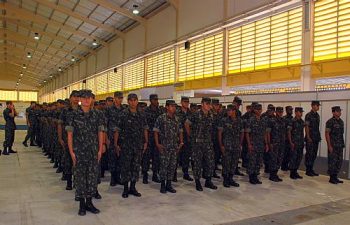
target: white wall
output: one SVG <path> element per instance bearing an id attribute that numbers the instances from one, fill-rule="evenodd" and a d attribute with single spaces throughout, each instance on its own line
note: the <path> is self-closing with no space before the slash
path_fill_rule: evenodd
<path id="1" fill-rule="evenodd" d="M 125 58 L 129 58 L 145 52 L 145 27 L 143 26 L 137 26 L 137 27 L 133 29 L 126 34 L 125 43 Z"/>

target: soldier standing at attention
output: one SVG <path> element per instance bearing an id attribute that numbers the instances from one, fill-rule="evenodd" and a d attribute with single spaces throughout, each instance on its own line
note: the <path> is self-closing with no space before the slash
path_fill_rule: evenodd
<path id="1" fill-rule="evenodd" d="M 213 146 L 215 155 L 215 167 L 213 175 L 213 179 L 214 178 L 220 179 L 220 177 L 216 172 L 216 170 L 219 170 L 218 166 L 220 162 L 221 155 L 220 144 L 219 146 L 218 135 L 218 127 L 222 117 L 221 112 L 220 114 L 221 108 L 219 100 L 220 99 L 212 99 L 212 110 L 214 118 L 212 133 Z"/>
<path id="2" fill-rule="evenodd" d="M 172 186 L 171 182 L 173 178 L 176 168 L 177 160 L 177 156 L 183 145 L 183 129 L 181 123 L 179 119 L 175 114 L 176 110 L 176 104 L 174 100 L 166 100 L 166 112 L 158 117 L 153 128 L 155 141 L 156 146 L 160 154 L 160 174 L 161 186 L 160 193 L 166 193 L 167 191 L 171 193 L 176 193 L 176 190 Z"/>
<path id="3" fill-rule="evenodd" d="M 290 125 L 289 123 L 288 130 L 288 138 L 290 145 L 291 149 L 290 156 L 290 161 L 289 165 L 290 173 L 290 178 L 293 179 L 302 179 L 303 177 L 299 175 L 297 171 L 299 167 L 302 160 L 303 155 L 304 143 L 304 133 L 305 123 L 302 118 L 302 113 L 304 112 L 302 107 L 296 107 L 295 110 L 295 116 L 292 121 Z"/>
<path id="4" fill-rule="evenodd" d="M 122 105 L 123 97 L 123 93 L 119 91 L 118 91 L 114 93 L 114 103 L 112 106 L 108 107 L 106 111 L 107 125 L 107 133 L 109 141 L 108 158 L 108 167 L 111 174 L 110 186 L 116 186 L 117 183 L 121 184 L 120 177 L 120 171 L 119 152 L 116 151 L 116 147 L 114 144 L 114 126 L 118 123 L 120 115 L 121 112 L 125 109 Z"/>
<path id="5" fill-rule="evenodd" d="M 147 123 L 149 127 L 149 146 L 147 151 L 143 153 L 142 162 L 143 183 L 146 184 L 148 183 L 148 171 L 150 166 L 150 162 L 152 159 L 152 169 L 153 173 L 152 180 L 153 182 L 160 183 L 159 176 L 158 178 L 159 166 L 159 153 L 155 146 L 153 128 L 155 122 L 158 117 L 162 114 L 162 110 L 160 109 L 158 99 L 158 95 L 156 94 L 152 94 L 149 96 L 150 104 L 145 110 L 145 113 L 147 121 Z"/>
<path id="6" fill-rule="evenodd" d="M 271 120 L 275 117 L 275 107 L 271 104 L 269 104 L 266 112 L 262 113 L 261 117 L 265 120 L 266 120 L 266 124 L 269 124 Z M 269 164 L 270 158 L 269 158 L 270 156 L 268 152 L 266 151 L 265 150 L 263 158 L 264 164 L 264 172 L 266 173 L 270 173 L 269 167 L 270 168 Z"/>
<path id="7" fill-rule="evenodd" d="M 320 102 L 318 101 L 312 101 L 311 106 L 312 108 L 310 112 L 306 114 L 305 119 L 305 128 L 306 138 L 305 136 L 306 144 L 305 164 L 306 170 L 306 175 L 309 176 L 320 176 L 313 170 L 315 159 L 316 161 L 318 151 L 319 143 L 321 140 L 320 130 L 319 127 L 320 121 L 320 117 L 318 113 L 316 112 L 319 110 Z"/>
<path id="8" fill-rule="evenodd" d="M 240 97 L 236 96 L 235 96 L 232 104 L 237 108 L 237 117 L 241 117 L 242 115 L 241 110 L 240 112 L 240 108 L 242 104 L 242 99 Z M 241 172 L 240 171 L 238 165 L 236 168 L 235 175 L 242 176 L 243 176 L 245 175 Z"/>
<path id="9" fill-rule="evenodd" d="M 217 189 L 217 186 L 214 185 L 211 180 L 215 168 L 213 143 L 212 142 L 213 116 L 211 112 L 211 98 L 203 97 L 201 103 L 201 109 L 193 114 L 186 120 L 185 125 L 186 131 L 188 135 L 191 139 L 192 147 L 193 172 L 196 184 L 196 191 L 203 191 L 203 189 L 200 180 L 203 171 L 204 178 L 206 178 L 205 187 L 212 189 Z"/>
<path id="10" fill-rule="evenodd" d="M 337 178 L 341 168 L 343 160 L 343 150 L 345 146 L 344 135 L 344 121 L 340 118 L 341 114 L 341 110 L 340 106 L 333 106 L 332 111 L 333 117 L 326 122 L 326 129 L 325 133 L 328 149 L 328 173 L 330 176 L 329 182 L 333 184 L 343 183 L 343 181 Z"/>
<path id="11" fill-rule="evenodd" d="M 261 104 L 254 104 L 254 116 L 250 118 L 247 124 L 246 131 L 246 136 L 248 147 L 248 163 L 247 172 L 249 175 L 249 182 L 252 184 L 259 184 L 263 183 L 258 179 L 258 174 L 260 173 L 260 169 L 263 158 L 263 155 L 266 150 L 268 150 L 267 129 L 266 119 L 261 118 L 262 106 Z"/>
<path id="12" fill-rule="evenodd" d="M 129 194 L 133 195 L 137 197 L 141 197 L 141 195 L 136 189 L 136 182 L 138 181 L 140 168 L 140 162 L 142 153 L 146 151 L 148 146 L 148 127 L 145 115 L 141 112 L 137 110 L 138 98 L 136 94 L 130 93 L 128 96 L 128 103 L 129 107 L 121 112 L 117 124 L 113 124 L 112 126 L 114 133 L 114 146 L 116 147 L 117 155 L 120 155 L 121 175 L 121 181 L 124 186 L 124 190 L 122 194 L 122 198 L 127 198 Z M 129 181 L 130 183 L 130 190 L 129 187 Z"/>
<path id="13" fill-rule="evenodd" d="M 184 180 L 193 181 L 189 174 L 190 161 L 191 153 L 191 147 L 189 137 L 185 131 L 183 134 L 184 145 L 178 156 L 183 173 L 183 178 Z M 181 96 L 181 107 L 177 110 L 176 115 L 179 119 L 182 127 L 183 129 L 186 120 L 191 114 L 189 107 L 189 98 L 185 96 Z M 176 170 L 175 172 L 175 177 L 176 175 Z"/>
<path id="14" fill-rule="evenodd" d="M 224 179 L 223 186 L 228 188 L 229 186 L 238 187 L 240 185 L 233 180 L 234 171 L 235 171 L 238 164 L 239 159 L 241 151 L 244 135 L 244 131 L 243 122 L 241 118 L 237 117 L 237 110 L 236 106 L 232 105 L 227 105 L 227 112 L 228 116 L 222 118 L 218 127 L 218 140 L 223 159 L 223 168 L 222 172 Z"/>
<path id="15" fill-rule="evenodd" d="M 268 130 L 269 152 L 268 150 L 269 158 L 269 167 L 270 175 L 269 179 L 272 181 L 276 182 L 280 182 L 282 181 L 277 174 L 282 162 L 284 154 L 286 137 L 286 126 L 285 121 L 282 116 L 283 116 L 283 107 L 276 107 L 276 116 L 270 119 L 268 123 Z"/>
<path id="16" fill-rule="evenodd" d="M 288 138 L 288 132 L 287 132 L 285 140 L 286 140 L 285 145 L 284 156 L 282 161 L 281 170 L 283 171 L 287 171 L 289 170 L 290 154 L 291 150 L 290 149 L 290 144 Z M 286 129 L 288 128 L 289 124 L 291 124 L 293 119 L 293 107 L 291 106 L 287 106 L 285 107 L 286 113 L 286 115 L 282 117 L 285 121 Z"/>
<path id="17" fill-rule="evenodd" d="M 76 194 L 80 201 L 79 215 L 84 216 L 87 210 L 95 214 L 101 212 L 92 204 L 92 198 L 96 193 L 98 182 L 97 184 L 98 168 L 99 162 L 102 156 L 104 140 L 104 133 L 105 127 L 103 126 L 103 122 L 96 111 L 91 109 L 93 95 L 90 90 L 81 90 L 79 93 L 79 99 L 81 104 L 69 119 L 68 124 L 65 129 L 66 129 L 68 136 L 68 145 L 75 172 L 75 180 Z"/>
<path id="18" fill-rule="evenodd" d="M 26 147 L 28 147 L 27 142 L 30 138 L 30 146 L 37 146 L 34 144 L 35 134 L 34 128 L 35 118 L 35 110 L 36 102 L 32 101 L 30 105 L 31 106 L 26 109 L 26 119 L 28 128 L 27 129 L 27 134 L 24 141 L 21 143 Z"/>
<path id="19" fill-rule="evenodd" d="M 248 150 L 247 142 L 245 138 L 245 136 L 243 139 L 241 155 L 242 161 L 242 167 L 247 168 L 248 162 L 247 156 Z M 242 115 L 241 119 L 242 118 L 244 128 L 246 128 L 246 125 L 248 121 L 252 115 L 253 114 L 252 105 L 247 105 L 246 108 L 246 112 Z"/>
<path id="20" fill-rule="evenodd" d="M 16 151 L 12 150 L 12 148 L 14 141 L 15 135 L 16 125 L 14 120 L 17 115 L 17 113 L 15 109 L 15 107 L 12 101 L 7 101 L 6 104 L 7 108 L 3 111 L 3 115 L 5 122 L 5 140 L 3 144 L 4 149 L 3 152 L 4 155 L 9 155 L 9 153 L 17 153 Z"/>

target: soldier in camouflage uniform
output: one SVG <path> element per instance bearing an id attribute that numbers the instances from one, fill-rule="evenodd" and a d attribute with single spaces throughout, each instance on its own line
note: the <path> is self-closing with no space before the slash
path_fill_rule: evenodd
<path id="1" fill-rule="evenodd" d="M 291 146 L 290 159 L 289 167 L 290 171 L 290 178 L 293 179 L 302 179 L 303 177 L 299 175 L 297 171 L 299 167 L 302 160 L 303 155 L 304 143 L 304 133 L 305 123 L 302 118 L 302 113 L 304 112 L 302 107 L 296 107 L 295 110 L 295 116 L 292 121 L 290 125 L 289 123 L 288 130 L 288 138 L 290 146 Z"/>
<path id="2" fill-rule="evenodd" d="M 142 163 L 143 183 L 146 184 L 148 183 L 148 171 L 150 166 L 150 162 L 152 159 L 152 169 L 153 173 L 152 180 L 153 182 L 160 183 L 159 176 L 158 178 L 159 166 L 159 153 L 155 146 L 153 128 L 155 122 L 158 117 L 162 114 L 162 110 L 160 109 L 158 99 L 158 95 L 156 94 L 150 94 L 149 99 L 151 104 L 145 109 L 145 114 L 147 119 L 147 123 L 149 127 L 149 143 L 148 150 L 143 154 L 142 161 Z"/>
<path id="3" fill-rule="evenodd" d="M 340 106 L 333 106 L 332 109 L 333 117 L 326 122 L 326 130 L 325 134 L 328 148 L 328 173 L 330 176 L 329 182 L 333 184 L 343 183 L 343 181 L 338 178 L 338 173 L 340 172 L 343 161 L 343 150 L 345 146 L 344 135 L 344 121 L 340 118 L 341 114 L 341 110 Z"/>
<path id="4" fill-rule="evenodd" d="M 59 117 L 57 129 L 58 131 L 58 140 L 64 152 L 63 153 L 63 171 L 62 180 L 66 180 L 67 181 L 66 186 L 66 190 L 72 190 L 72 173 L 73 175 L 72 166 L 72 161 L 68 147 L 68 143 L 67 134 L 65 128 L 68 124 L 68 121 L 71 120 L 74 111 L 78 108 L 79 98 L 79 92 L 75 90 L 73 90 L 70 95 L 70 105 L 64 108 L 61 112 Z"/>
<path id="5" fill-rule="evenodd" d="M 248 163 L 247 172 L 249 176 L 249 182 L 252 184 L 261 184 L 262 182 L 258 179 L 258 175 L 260 172 L 261 164 L 263 159 L 263 155 L 266 150 L 268 150 L 267 129 L 266 119 L 261 118 L 262 106 L 261 104 L 254 104 L 254 116 L 250 118 L 247 124 L 246 129 L 246 137 L 248 145 Z"/>
<path id="6" fill-rule="evenodd" d="M 242 99 L 240 97 L 236 96 L 235 96 L 233 100 L 233 103 L 232 103 L 237 109 L 237 117 L 242 117 L 242 111 L 241 113 L 240 108 L 242 105 Z M 236 167 L 235 175 L 241 176 L 245 176 L 244 175 L 239 169 L 239 166 Z M 241 154 L 242 159 L 243 161 L 243 157 Z M 241 153 L 242 155 L 242 152 Z"/>
<path id="7" fill-rule="evenodd" d="M 87 210 L 95 214 L 101 212 L 92 204 L 92 198 L 95 194 L 97 189 L 98 164 L 102 156 L 104 137 L 104 133 L 105 128 L 103 124 L 104 122 L 95 110 L 91 109 L 91 104 L 93 95 L 90 90 L 81 90 L 79 93 L 79 97 L 81 104 L 77 110 L 73 111 L 72 116 L 69 117 L 66 129 L 68 137 L 68 145 L 74 168 L 76 195 L 80 199 L 79 215 L 84 216 Z"/>
<path id="8" fill-rule="evenodd" d="M 261 117 L 265 120 L 266 120 L 267 125 L 274 117 L 275 119 L 275 107 L 271 104 L 269 104 L 266 112 L 262 113 Z M 270 169 L 269 171 L 270 166 L 269 164 L 270 160 L 270 156 L 269 152 L 265 151 L 264 154 L 263 158 L 264 164 L 264 172 L 266 173 L 270 173 Z"/>
<path id="9" fill-rule="evenodd" d="M 16 125 L 14 120 L 17 115 L 17 113 L 15 109 L 15 107 L 12 101 L 7 101 L 6 104 L 7 108 L 3 111 L 3 115 L 5 122 L 5 140 L 3 144 L 4 149 L 3 152 L 4 155 L 9 155 L 9 153 L 17 153 L 16 151 L 12 150 L 13 142 L 14 144 L 15 135 Z"/>
<path id="10" fill-rule="evenodd" d="M 202 184 L 201 186 L 200 180 L 203 169 L 203 174 L 206 180 L 205 187 L 212 189 L 217 189 L 217 187 L 212 183 L 211 178 L 213 174 L 215 166 L 214 152 L 211 133 L 212 135 L 213 123 L 214 117 L 210 110 L 211 110 L 211 98 L 202 98 L 201 105 L 202 105 L 201 110 L 194 113 L 186 120 L 185 125 L 186 131 L 188 135 L 191 139 L 192 147 L 193 171 L 194 176 L 196 184 L 196 191 L 203 191 Z"/>
<path id="11" fill-rule="evenodd" d="M 290 148 L 290 144 L 288 139 L 286 135 L 285 147 L 284 154 L 284 155 L 281 166 L 281 170 L 283 171 L 287 171 L 289 170 L 290 154 L 291 150 Z M 287 129 L 289 124 L 291 124 L 293 119 L 293 107 L 291 106 L 285 106 L 286 114 L 283 118 L 285 122 L 286 128 Z"/>
<path id="12" fill-rule="evenodd" d="M 191 147 L 189 138 L 186 132 L 184 132 L 183 135 L 184 145 L 181 150 L 178 157 L 179 163 L 181 165 L 183 173 L 183 178 L 184 180 L 193 181 L 192 177 L 190 177 L 189 172 L 190 161 L 191 155 Z M 176 115 L 179 119 L 182 127 L 184 127 L 185 122 L 188 117 L 190 117 L 191 113 L 189 107 L 189 98 L 185 96 L 181 96 L 181 107 L 177 109 Z M 175 170 L 175 172 L 175 178 L 177 175 Z"/>
<path id="13" fill-rule="evenodd" d="M 156 121 L 153 130 L 154 131 L 155 143 L 160 155 L 160 174 L 161 186 L 160 193 L 166 193 L 167 191 L 171 193 L 176 193 L 176 190 L 172 186 L 171 182 L 173 178 L 176 168 L 177 160 L 177 156 L 184 143 L 183 142 L 183 129 L 181 123 L 179 119 L 175 114 L 176 110 L 176 104 L 174 100 L 166 100 L 166 108 L 167 112 L 159 116 Z"/>
<path id="14" fill-rule="evenodd" d="M 319 110 L 320 102 L 318 101 L 312 101 L 311 106 L 312 108 L 310 112 L 306 114 L 305 119 L 305 130 L 306 136 L 305 134 L 306 148 L 305 160 L 306 174 L 308 176 L 320 176 L 313 170 L 315 159 L 316 161 L 318 151 L 319 143 L 321 140 L 320 130 L 319 127 L 320 121 L 320 117 L 318 113 L 316 112 Z"/>
<path id="15" fill-rule="evenodd" d="M 26 147 L 28 147 L 27 142 L 30 138 L 30 146 L 36 146 L 34 142 L 35 137 L 34 124 L 36 122 L 35 119 L 35 111 L 36 102 L 32 101 L 30 105 L 31 106 L 26 109 L 26 119 L 28 128 L 27 129 L 27 134 L 24 141 L 21 143 Z"/>
<path id="16" fill-rule="evenodd" d="M 118 91 L 114 93 L 114 103 L 112 106 L 108 107 L 106 111 L 107 125 L 107 133 L 109 141 L 108 156 L 108 164 L 109 170 L 111 174 L 110 186 L 116 186 L 117 183 L 121 184 L 120 177 L 120 168 L 119 155 L 117 155 L 116 148 L 114 144 L 114 131 L 112 126 L 118 123 L 120 112 L 121 112 L 125 109 L 122 105 L 123 97 L 123 93 Z"/>
<path id="17" fill-rule="evenodd" d="M 246 139 L 245 137 L 243 138 L 242 149 L 241 155 L 242 159 L 242 167 L 246 168 L 248 164 L 248 160 L 247 156 L 248 152 L 248 148 Z M 242 119 L 244 128 L 246 128 L 246 125 L 250 118 L 253 114 L 252 105 L 247 105 L 246 108 L 246 113 L 243 114 L 241 118 Z"/>
<path id="18" fill-rule="evenodd" d="M 54 133 L 54 138 L 53 143 L 54 141 L 54 145 L 55 151 L 54 149 L 55 155 L 55 163 L 53 168 L 57 168 L 56 173 L 61 173 L 63 170 L 63 166 L 62 164 L 64 152 L 62 146 L 59 144 L 58 129 L 59 118 L 62 111 L 65 105 L 65 104 L 64 100 L 60 99 L 58 100 L 57 101 L 57 108 L 54 112 L 54 119 L 53 117 L 54 127 L 53 131 Z"/>
<path id="19" fill-rule="evenodd" d="M 222 172 L 224 180 L 222 185 L 225 187 L 231 187 L 229 186 L 239 187 L 239 184 L 234 181 L 233 178 L 234 173 L 238 164 L 239 159 L 241 151 L 244 134 L 243 122 L 241 118 L 237 117 L 237 107 L 233 105 L 227 105 L 227 112 L 228 116 L 221 118 L 218 128 L 218 140 L 223 159 L 222 160 L 223 169 Z"/>
<path id="20" fill-rule="evenodd" d="M 282 181 L 277 174 L 282 162 L 284 154 L 286 137 L 287 131 L 285 121 L 282 116 L 283 116 L 283 107 L 276 107 L 276 116 L 270 119 L 268 123 L 268 132 L 269 152 L 268 150 L 269 158 L 269 167 L 270 175 L 269 179 L 272 181 L 276 182 L 280 182 Z"/>
<path id="21" fill-rule="evenodd" d="M 129 107 L 121 112 L 117 124 L 112 125 L 114 133 L 114 145 L 116 149 L 118 156 L 120 153 L 121 177 L 121 181 L 124 185 L 124 190 L 122 194 L 122 198 L 127 198 L 129 194 L 131 194 L 137 197 L 141 197 L 141 194 L 137 191 L 135 186 L 137 181 L 138 181 L 140 168 L 140 161 L 142 153 L 146 151 L 148 146 L 148 127 L 145 115 L 141 112 L 137 111 L 138 99 L 136 94 L 132 93 L 128 95 L 128 103 Z M 129 181 L 130 183 L 130 190 L 129 187 Z"/>
<path id="22" fill-rule="evenodd" d="M 219 99 L 212 99 L 212 110 L 214 119 L 213 124 L 212 135 L 213 145 L 215 156 L 215 167 L 213 175 L 214 178 L 220 179 L 220 177 L 217 173 L 216 175 L 216 170 L 218 170 L 218 166 L 221 160 L 221 152 L 219 143 L 218 138 L 218 127 L 221 120 L 223 116 L 221 113 L 221 109 L 219 101 Z"/>

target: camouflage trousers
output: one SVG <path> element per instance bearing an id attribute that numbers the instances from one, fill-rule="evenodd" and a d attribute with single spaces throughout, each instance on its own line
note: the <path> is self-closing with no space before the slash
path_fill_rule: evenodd
<path id="1" fill-rule="evenodd" d="M 299 167 L 303 157 L 303 154 L 304 144 L 298 144 L 300 145 L 295 144 L 295 147 L 293 151 L 291 148 L 290 153 L 290 158 L 289 169 L 292 170 L 298 170 Z"/>
<path id="2" fill-rule="evenodd" d="M 244 139 L 242 146 L 241 159 L 242 157 L 242 167 L 247 168 L 248 164 L 248 147 L 246 139 Z"/>
<path id="3" fill-rule="evenodd" d="M 62 146 L 58 143 L 57 144 L 55 147 L 55 153 L 54 157 L 56 162 L 59 163 L 61 163 L 63 161 L 63 157 L 64 153 Z"/>
<path id="4" fill-rule="evenodd" d="M 306 168 L 310 167 L 312 168 L 317 157 L 318 150 L 319 144 L 319 142 L 306 142 L 306 147 L 305 160 L 305 164 Z"/>
<path id="5" fill-rule="evenodd" d="M 248 150 L 247 157 L 248 158 L 247 173 L 249 175 L 256 175 L 260 173 L 260 169 L 262 164 L 264 152 L 264 146 L 258 146 L 254 145 L 253 149 L 250 153 Z"/>
<path id="6" fill-rule="evenodd" d="M 160 163 L 159 152 L 156 147 L 153 138 L 150 138 L 149 143 L 148 149 L 142 156 L 142 173 L 145 173 L 149 171 L 151 162 L 152 160 L 152 171 L 157 174 L 159 171 Z"/>
<path id="7" fill-rule="evenodd" d="M 15 128 L 13 128 L 5 126 L 5 140 L 3 144 L 4 147 L 12 147 L 14 142 L 15 134 Z"/>
<path id="8" fill-rule="evenodd" d="M 163 153 L 160 153 L 160 171 L 159 169 L 160 180 L 164 181 L 171 180 L 173 179 L 174 175 L 176 169 L 177 159 L 176 149 L 172 148 L 171 149 L 166 148 L 168 149 L 164 149 Z"/>
<path id="9" fill-rule="evenodd" d="M 343 147 L 333 147 L 333 151 L 331 154 L 328 150 L 328 174 L 331 175 L 337 175 L 340 171 L 342 166 L 343 160 Z"/>
<path id="10" fill-rule="evenodd" d="M 286 141 L 284 147 L 285 145 L 284 150 L 284 154 L 281 166 L 282 169 L 289 169 L 290 155 L 291 150 L 290 149 L 290 145 L 288 141 Z"/>
<path id="11" fill-rule="evenodd" d="M 114 145 L 111 144 L 108 149 L 107 152 L 108 167 L 111 173 L 114 172 L 120 171 L 120 157 L 118 157 L 115 149 Z"/>
<path id="12" fill-rule="evenodd" d="M 195 179 L 200 179 L 203 171 L 203 174 L 204 178 L 212 178 L 215 167 L 215 156 L 212 143 L 202 142 L 197 142 L 193 144 L 192 152 L 193 168 L 193 174 Z"/>
<path id="13" fill-rule="evenodd" d="M 98 184 L 98 168 L 97 155 L 96 158 L 90 158 L 85 159 L 77 158 L 77 163 L 75 167 L 74 168 L 74 184 L 76 188 L 76 197 L 83 198 L 89 198 L 93 196 L 96 192 Z"/>
<path id="14" fill-rule="evenodd" d="M 190 164 L 191 152 L 191 148 L 190 143 L 186 143 L 186 141 L 180 152 L 178 156 L 178 161 L 182 168 L 182 171 L 187 173 L 189 169 Z"/>
<path id="15" fill-rule="evenodd" d="M 30 143 L 32 144 L 34 142 L 35 138 L 34 124 L 31 124 L 29 127 L 28 125 L 27 132 L 24 142 L 27 142 L 30 138 Z"/>
<path id="16" fill-rule="evenodd" d="M 67 144 L 64 150 L 63 157 L 64 170 L 64 174 L 70 176 L 68 175 L 72 175 L 72 169 L 73 163 L 68 149 L 68 145 Z"/>
<path id="17" fill-rule="evenodd" d="M 284 156 L 285 147 L 284 144 L 278 143 L 274 143 L 276 144 L 272 144 L 272 149 L 270 149 L 268 153 L 269 155 L 269 168 L 270 172 L 277 171 L 280 169 Z"/>
<path id="18" fill-rule="evenodd" d="M 213 141 L 214 156 L 215 158 L 215 169 L 217 166 L 220 162 L 222 157 L 220 147 L 217 139 L 216 137 Z"/>
<path id="19" fill-rule="evenodd" d="M 238 165 L 239 159 L 241 152 L 240 148 L 236 146 L 226 146 L 225 144 L 225 151 L 223 155 L 222 153 L 222 175 L 225 176 L 233 175 Z"/>
<path id="20" fill-rule="evenodd" d="M 120 156 L 121 176 L 121 181 L 122 183 L 133 182 L 137 182 L 139 178 L 140 167 L 140 163 L 142 150 L 142 146 L 140 146 L 122 145 Z"/>

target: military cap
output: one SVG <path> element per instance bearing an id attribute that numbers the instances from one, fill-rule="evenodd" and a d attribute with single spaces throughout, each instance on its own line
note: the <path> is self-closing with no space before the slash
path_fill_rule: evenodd
<path id="1" fill-rule="evenodd" d="M 320 106 L 320 101 L 316 100 L 315 100 L 311 102 L 311 105 L 316 105 Z"/>
<path id="2" fill-rule="evenodd" d="M 207 103 L 211 103 L 211 98 L 207 97 L 203 97 L 201 101 L 201 103 L 205 103 L 203 102 Z"/>
<path id="3" fill-rule="evenodd" d="M 285 109 L 286 111 L 291 110 L 293 110 L 293 107 L 291 106 L 286 106 Z"/>
<path id="4" fill-rule="evenodd" d="M 259 104 L 255 104 L 254 106 L 254 110 L 261 110 L 262 109 L 262 105 L 258 103 Z"/>
<path id="5" fill-rule="evenodd" d="M 275 111 L 276 108 L 271 104 L 268 105 L 268 110 L 271 111 Z"/>
<path id="6" fill-rule="evenodd" d="M 189 97 L 185 96 L 181 96 L 181 101 L 189 101 Z"/>
<path id="7" fill-rule="evenodd" d="M 73 90 L 70 95 L 70 97 L 79 97 L 79 91 L 75 90 Z"/>
<path id="8" fill-rule="evenodd" d="M 115 91 L 117 92 L 114 92 L 114 97 L 117 98 L 122 98 L 123 97 L 123 93 L 119 91 Z"/>
<path id="9" fill-rule="evenodd" d="M 277 108 L 276 106 L 276 112 L 283 112 L 284 111 L 283 107 L 278 106 Z"/>
<path id="10" fill-rule="evenodd" d="M 242 104 L 242 99 L 237 96 L 235 96 L 233 100 L 233 102 L 235 102 L 239 104 Z"/>
<path id="11" fill-rule="evenodd" d="M 85 89 L 81 90 L 79 92 L 79 97 L 84 98 L 94 98 L 94 95 L 91 90 Z"/>
<path id="12" fill-rule="evenodd" d="M 128 95 L 128 100 L 135 98 L 133 99 L 138 99 L 138 97 L 135 93 L 131 93 L 129 94 Z"/>
<path id="13" fill-rule="evenodd" d="M 113 98 L 112 97 L 108 97 L 107 96 L 106 101 L 113 101 Z"/>
<path id="14" fill-rule="evenodd" d="M 149 100 L 158 100 L 158 95 L 156 94 L 152 94 L 149 96 Z"/>
<path id="15" fill-rule="evenodd" d="M 59 99 L 58 98 L 57 103 L 64 104 L 65 104 L 65 101 L 61 99 Z"/>
<path id="16" fill-rule="evenodd" d="M 147 103 L 145 102 L 138 102 L 138 106 L 141 107 L 146 107 L 147 105 Z"/>
<path id="17" fill-rule="evenodd" d="M 304 112 L 303 108 L 301 107 L 295 107 L 295 112 Z"/>
<path id="18" fill-rule="evenodd" d="M 172 105 L 176 106 L 177 105 L 175 101 L 173 100 L 166 100 L 166 106 Z"/>
<path id="19" fill-rule="evenodd" d="M 341 111 L 341 110 L 340 106 L 333 106 L 332 108 L 332 112 L 337 112 L 335 111 L 339 112 Z"/>
<path id="20" fill-rule="evenodd" d="M 190 109 L 191 108 L 197 107 L 197 104 L 193 103 L 191 103 L 190 105 Z"/>
<path id="21" fill-rule="evenodd" d="M 237 107 L 235 105 L 231 104 L 229 104 L 229 106 L 228 104 L 226 108 L 228 111 L 233 110 L 237 110 Z"/>
<path id="22" fill-rule="evenodd" d="M 260 103 L 257 102 L 252 102 L 251 105 L 254 109 L 255 104 L 256 105 Z"/>
<path id="23" fill-rule="evenodd" d="M 214 98 L 211 100 L 212 104 L 220 104 L 219 99 Z"/>

